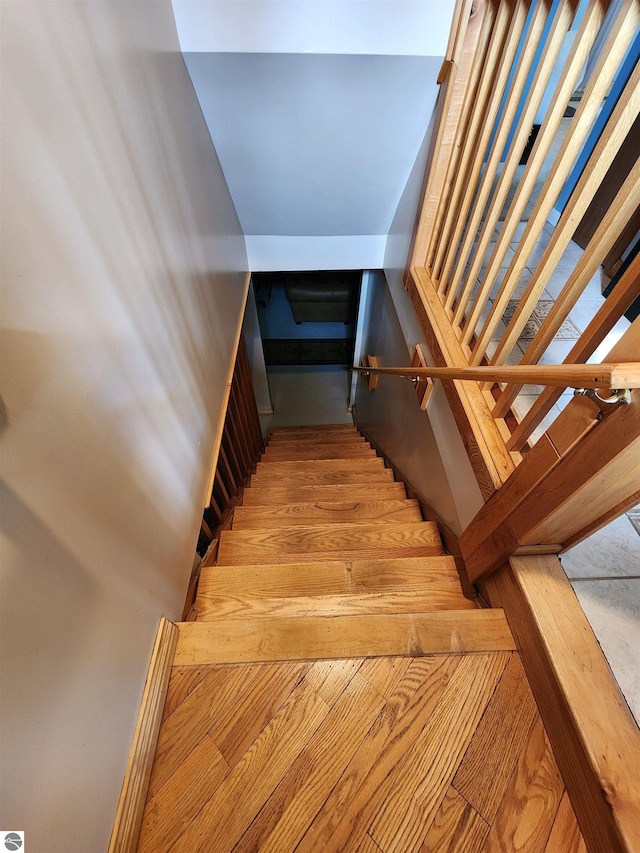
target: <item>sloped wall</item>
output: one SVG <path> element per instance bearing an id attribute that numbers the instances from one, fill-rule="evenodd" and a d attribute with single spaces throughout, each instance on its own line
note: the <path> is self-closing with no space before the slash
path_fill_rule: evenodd
<path id="1" fill-rule="evenodd" d="M 192 562 L 215 433 L 242 302 L 247 258 L 238 219 L 181 55 L 170 2 L 7 2 L 2 2 L 2 277 L 3 287 L 2 378 L 3 414 L 2 577 L 2 780 L 0 826 L 24 830 L 29 851 L 102 851 L 107 847 L 159 616 L 179 618 Z"/>

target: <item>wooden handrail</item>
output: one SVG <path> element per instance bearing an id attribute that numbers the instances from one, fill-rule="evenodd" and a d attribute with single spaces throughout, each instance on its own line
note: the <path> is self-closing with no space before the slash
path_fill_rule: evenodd
<path id="1" fill-rule="evenodd" d="M 438 379 L 472 380 L 483 382 L 504 382 L 522 384 L 536 384 L 550 386 L 608 390 L 612 391 L 640 388 L 640 362 L 621 363 L 540 365 L 526 365 L 459 367 L 353 367 L 354 371 L 371 375 L 395 375 L 412 380 L 429 378 Z"/>

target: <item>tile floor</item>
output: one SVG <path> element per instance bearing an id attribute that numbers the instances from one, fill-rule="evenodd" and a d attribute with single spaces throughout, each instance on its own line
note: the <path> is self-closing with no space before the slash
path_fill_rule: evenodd
<path id="1" fill-rule="evenodd" d="M 640 505 L 621 516 L 561 556 L 562 564 L 622 691 L 636 720 L 640 723 Z M 542 358 L 540 363 L 561 363 L 604 300 L 601 294 L 602 284 L 609 281 L 601 269 L 591 280 L 556 337 Z M 576 244 L 570 243 L 559 265 L 547 285 L 539 303 L 507 363 L 518 363 L 583 252 Z M 553 232 L 553 226 L 546 224 L 543 235 L 531 254 L 515 295 L 521 295 Z M 601 361 L 630 324 L 622 317 L 591 359 L 591 363 Z M 528 412 L 542 389 L 538 386 L 525 386 L 513 405 L 520 419 Z M 534 442 L 557 416 L 573 394 L 568 390 L 531 436 Z M 489 355 L 498 346 L 494 340 Z M 495 334 L 496 342 L 505 326 Z M 513 309 L 510 303 L 505 319 Z M 510 248 L 515 249 L 518 243 L 512 243 Z"/>

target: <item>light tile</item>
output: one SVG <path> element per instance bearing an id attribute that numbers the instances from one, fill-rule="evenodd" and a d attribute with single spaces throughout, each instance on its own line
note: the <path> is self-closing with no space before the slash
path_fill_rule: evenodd
<path id="1" fill-rule="evenodd" d="M 595 577 L 610 578 L 634 575 L 640 576 L 640 537 L 625 514 L 614 520 L 562 555 L 561 560 L 567 575 L 571 578 L 591 578 Z"/>
<path id="2" fill-rule="evenodd" d="M 559 265 L 550 277 L 546 284 L 546 289 L 550 293 L 552 298 L 557 298 L 568 281 L 570 274 L 570 270 Z M 600 270 L 588 282 L 581 295 L 582 298 L 595 299 L 600 299 L 602 295 L 602 282 L 604 273 Z"/>
<path id="3" fill-rule="evenodd" d="M 522 298 L 528 286 L 532 276 L 531 270 L 525 268 L 521 274 L 517 283 L 510 297 L 510 298 L 518 300 Z M 492 298 L 496 298 L 507 271 L 503 268 L 497 273 L 491 295 Z M 540 298 L 544 298 L 549 299 L 553 298 L 549 292 L 545 289 Z"/>
<path id="4" fill-rule="evenodd" d="M 529 255 L 526 262 L 527 267 L 531 270 L 534 270 L 541 262 L 548 245 L 548 239 L 547 235 L 543 235 L 543 237 L 537 241 Z M 518 246 L 518 242 L 512 242 L 510 245 L 514 251 L 514 253 Z"/>
<path id="5" fill-rule="evenodd" d="M 521 393 L 515 400 L 512 405 L 512 409 L 521 422 L 525 416 L 532 407 L 538 398 L 538 393 Z M 531 444 L 535 444 L 543 434 L 555 420 L 561 412 L 560 407 L 555 403 L 550 411 L 545 416 L 541 422 L 532 432 L 528 440 Z M 524 386 L 524 389 L 536 388 L 538 386 Z"/>
<path id="6" fill-rule="evenodd" d="M 566 248 L 565 253 L 572 257 L 576 263 L 580 260 L 583 254 L 583 250 L 578 244 L 571 240 Z"/>
<path id="7" fill-rule="evenodd" d="M 636 720 L 640 722 L 640 668 L 638 651 L 640 647 L 640 579 L 589 581 L 572 581 L 572 585 L 624 696 Z"/>
<path id="8" fill-rule="evenodd" d="M 588 360 L 588 363 L 597 363 L 604 362 L 613 346 L 619 341 L 631 324 L 625 317 L 621 317 L 616 324 L 597 348 L 593 354 Z"/>
<path id="9" fill-rule="evenodd" d="M 598 299 L 581 298 L 571 310 L 569 317 L 582 333 L 587 327 L 604 302 L 604 298 Z"/>

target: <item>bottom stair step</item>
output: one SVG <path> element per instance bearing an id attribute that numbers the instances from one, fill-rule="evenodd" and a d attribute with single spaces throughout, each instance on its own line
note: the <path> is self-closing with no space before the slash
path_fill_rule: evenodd
<path id="1" fill-rule="evenodd" d="M 515 645 L 503 611 L 499 609 L 484 609 L 425 613 L 356 616 L 288 618 L 202 621 L 179 623 L 179 637 L 174 662 L 176 666 L 295 660 L 307 660 L 408 655 L 414 657 L 423 655 L 514 650 Z"/>

